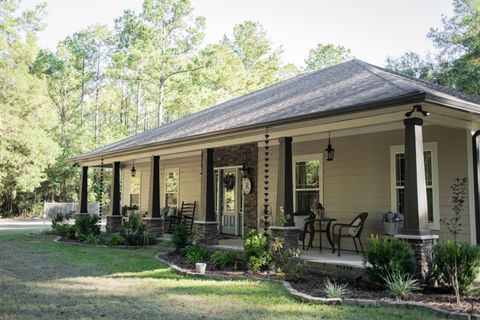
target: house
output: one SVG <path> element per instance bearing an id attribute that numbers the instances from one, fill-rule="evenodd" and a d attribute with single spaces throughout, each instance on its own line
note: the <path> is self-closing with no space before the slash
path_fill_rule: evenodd
<path id="1" fill-rule="evenodd" d="M 86 211 L 87 172 L 89 167 L 110 166 L 113 170 L 113 178 L 110 211 L 107 217 L 107 230 L 118 230 L 121 206 L 136 203 L 147 215 L 145 222 L 151 229 L 159 232 L 160 208 L 195 201 L 199 204 L 194 226 L 197 239 L 215 243 L 219 233 L 241 236 L 248 229 L 263 229 L 265 220 L 286 236 L 292 230 L 290 214 L 296 211 L 309 210 L 318 201 L 324 204 L 326 215 L 340 222 L 350 222 L 360 211 L 369 213 L 363 234 L 364 240 L 372 233 L 383 234 L 382 215 L 389 211 L 404 213 L 406 222 L 400 236 L 428 247 L 436 237 L 446 238 L 449 230 L 440 220 L 451 216 L 450 186 L 456 177 L 468 177 L 467 200 L 462 214 L 460 240 L 476 243 L 480 240 L 479 192 L 478 188 L 479 166 L 480 99 L 436 85 L 402 76 L 358 60 L 354 60 L 315 72 L 306 73 L 204 110 L 181 119 L 78 156 L 71 160 L 82 166 L 81 213 Z M 334 151 L 333 160 L 327 162 L 325 152 L 329 142 Z M 131 177 L 132 166 L 137 170 L 136 178 Z M 269 210 L 264 218 L 265 198 Z M 279 219 L 280 212 L 287 214 L 287 219 Z"/>

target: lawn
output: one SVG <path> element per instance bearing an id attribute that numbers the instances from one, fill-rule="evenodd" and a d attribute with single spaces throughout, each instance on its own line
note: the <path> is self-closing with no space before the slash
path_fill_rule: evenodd
<path id="1" fill-rule="evenodd" d="M 153 258 L 154 254 L 165 250 L 166 244 L 136 250 L 112 249 L 93 247 L 81 247 L 54 243 L 52 236 L 25 236 L 25 230 L 4 231 L 0 229 L 0 319 L 30 319 L 34 318 L 53 319 L 236 319 L 418 319 L 426 320 L 439 318 L 419 310 L 381 307 L 367 308 L 348 306 L 326 306 L 301 303 L 289 298 L 282 287 L 271 283 L 251 281 L 218 281 L 202 280 L 179 276 Z"/>

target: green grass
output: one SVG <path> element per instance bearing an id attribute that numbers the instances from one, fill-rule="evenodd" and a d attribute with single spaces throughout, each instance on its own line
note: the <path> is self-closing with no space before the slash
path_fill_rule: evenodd
<path id="1" fill-rule="evenodd" d="M 249 281 L 221 281 L 203 280 L 179 276 L 153 258 L 156 253 L 165 250 L 166 244 L 134 250 L 74 246 L 54 243 L 52 236 L 25 236 L 25 230 L 4 232 L 0 229 L 0 319 L 30 319 L 34 318 L 53 319 L 236 319 L 418 319 L 426 320 L 439 318 L 421 310 L 382 307 L 366 308 L 347 306 L 328 306 L 300 303 L 288 297 L 280 285 L 265 282 Z"/>

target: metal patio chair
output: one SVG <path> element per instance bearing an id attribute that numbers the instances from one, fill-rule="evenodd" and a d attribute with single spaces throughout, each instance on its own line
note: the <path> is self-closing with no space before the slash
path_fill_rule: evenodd
<path id="1" fill-rule="evenodd" d="M 341 238 L 352 238 L 354 243 L 357 254 L 359 253 L 356 241 L 358 239 L 363 254 L 364 251 L 363 246 L 361 240 L 361 236 L 364 225 L 366 220 L 368 216 L 368 212 L 363 212 L 353 219 L 351 223 L 347 224 L 342 224 L 340 223 L 334 224 L 332 228 L 334 239 L 337 243 L 338 249 L 338 256 L 342 255 L 341 254 Z M 334 246 L 332 246 L 332 253 L 336 252 Z"/>

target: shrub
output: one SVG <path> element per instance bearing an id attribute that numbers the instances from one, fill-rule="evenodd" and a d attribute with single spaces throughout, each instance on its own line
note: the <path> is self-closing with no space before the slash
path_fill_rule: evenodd
<path id="1" fill-rule="evenodd" d="M 188 226 L 184 224 L 177 224 L 174 229 L 173 233 L 172 234 L 172 241 L 174 245 L 177 252 L 179 252 L 187 246 L 191 244 L 193 240 L 193 236 Z"/>
<path id="2" fill-rule="evenodd" d="M 145 226 L 142 222 L 138 217 L 132 217 L 127 221 L 123 221 L 121 230 L 120 235 L 124 238 L 127 245 L 142 245 L 146 244 L 145 241 L 146 237 L 145 236 Z"/>
<path id="3" fill-rule="evenodd" d="M 269 251 L 268 240 L 264 234 L 258 234 L 256 230 L 251 230 L 247 235 L 244 241 L 244 250 L 248 267 L 252 272 L 256 273 L 260 271 L 264 271 L 269 269 L 271 262 L 271 256 Z"/>
<path id="4" fill-rule="evenodd" d="M 372 236 L 370 240 L 370 245 L 365 255 L 364 262 L 368 273 L 371 280 L 381 285 L 385 284 L 384 278 L 395 273 L 413 275 L 416 266 L 416 262 L 413 250 L 406 241 L 397 239 L 387 240 L 381 240 L 376 236 Z"/>
<path id="5" fill-rule="evenodd" d="M 99 244 L 101 242 L 98 236 L 97 236 L 93 234 L 88 234 L 86 235 L 82 235 L 81 238 L 84 241 L 89 244 L 94 245 Z"/>
<path id="6" fill-rule="evenodd" d="M 480 270 L 480 246 L 471 244 L 466 242 L 458 242 L 456 251 L 458 278 L 458 284 L 460 293 L 465 294 L 469 291 Z M 455 245 L 453 241 L 447 240 L 447 241 L 437 244 L 433 247 L 433 257 L 432 276 L 438 281 L 441 286 L 453 288 L 453 280 L 455 269 Z"/>
<path id="7" fill-rule="evenodd" d="M 348 286 L 345 284 L 339 284 L 327 278 L 322 285 L 322 291 L 328 299 L 329 298 L 341 298 L 347 294 L 349 290 L 348 291 Z"/>
<path id="8" fill-rule="evenodd" d="M 218 268 L 223 269 L 227 266 L 232 266 L 236 270 L 238 265 L 239 259 L 239 253 L 236 251 L 217 251 L 212 254 L 212 255 L 210 260 L 212 264 Z"/>
<path id="9" fill-rule="evenodd" d="M 52 220 L 52 228 L 55 232 L 59 225 L 62 225 L 69 222 L 67 221 L 70 220 L 72 218 L 73 214 L 71 213 L 60 213 L 56 215 L 55 216 Z"/>
<path id="10" fill-rule="evenodd" d="M 76 229 L 75 225 L 71 225 L 66 223 L 62 224 L 58 224 L 56 227 L 55 232 L 62 237 L 66 238 L 73 239 L 76 237 Z"/>
<path id="11" fill-rule="evenodd" d="M 108 245 L 115 246 L 124 244 L 125 240 L 120 234 L 116 233 L 106 237 L 104 241 L 105 244 Z"/>
<path id="12" fill-rule="evenodd" d="M 185 247 L 183 251 L 184 255 L 185 253 L 187 263 L 192 264 L 194 264 L 200 262 L 204 262 L 208 261 L 209 257 L 209 253 L 206 247 L 198 245 L 190 245 L 186 247 Z"/>
<path id="13" fill-rule="evenodd" d="M 390 294 L 397 298 L 404 299 L 411 295 L 412 292 L 420 289 L 418 280 L 414 279 L 412 275 L 408 274 L 395 273 L 385 276 L 384 279 L 385 286 Z"/>
<path id="14" fill-rule="evenodd" d="M 94 235 L 99 235 L 100 233 L 99 217 L 97 215 L 81 214 L 77 216 L 76 217 L 75 221 L 76 235 L 78 237 L 87 236 L 91 234 Z"/>
<path id="15" fill-rule="evenodd" d="M 284 249 L 282 239 L 277 238 L 272 242 L 271 249 L 271 254 L 274 266 L 277 272 L 282 273 L 287 281 L 297 282 L 305 278 L 306 272 L 306 262 L 298 256 L 300 255 L 300 249 Z"/>

